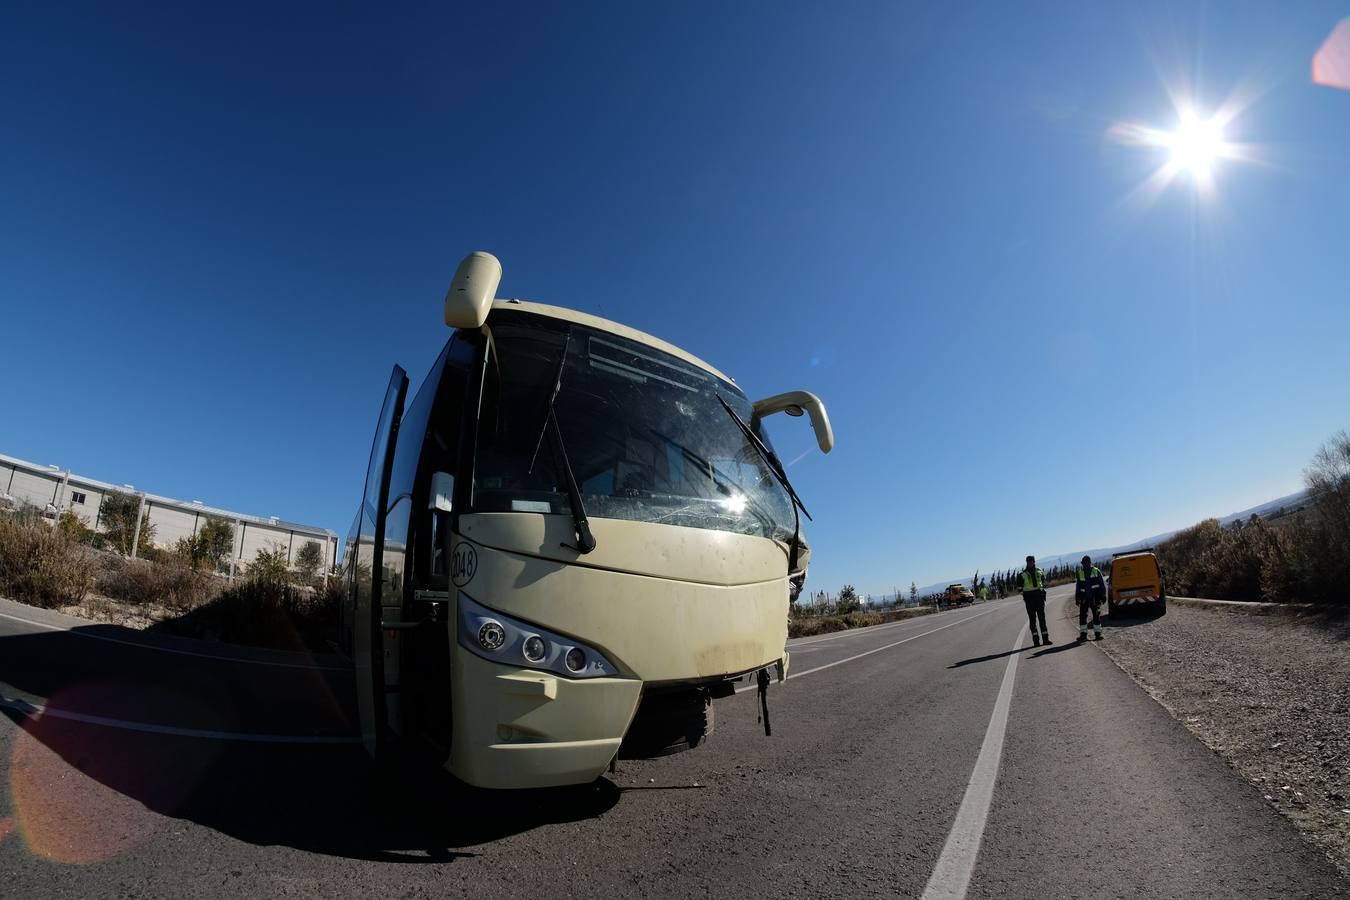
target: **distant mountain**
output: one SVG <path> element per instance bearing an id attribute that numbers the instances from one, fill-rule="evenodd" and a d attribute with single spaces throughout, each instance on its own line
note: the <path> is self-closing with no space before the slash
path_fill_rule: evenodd
<path id="1" fill-rule="evenodd" d="M 1077 564 L 1084 554 L 1095 560 L 1108 559 L 1115 553 L 1152 547 L 1174 536 L 1181 528 L 1120 546 L 1081 550 L 1050 556 L 1038 557 L 1037 562 L 1040 567 L 1047 569 L 1057 565 Z M 1253 515 L 1268 518 L 1282 510 L 1292 512 L 1307 504 L 1307 491 L 1301 491 L 1219 518 L 1220 523 L 1226 525 L 1238 520 L 1244 520 Z M 944 580 L 917 588 L 920 596 L 944 590 L 948 584 L 959 581 L 964 582 L 969 578 L 971 573 Z M 981 572 L 984 576 L 988 572 L 982 568 Z"/>

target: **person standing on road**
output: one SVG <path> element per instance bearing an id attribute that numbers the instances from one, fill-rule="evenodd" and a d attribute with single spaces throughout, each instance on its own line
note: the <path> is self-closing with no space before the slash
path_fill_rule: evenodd
<path id="1" fill-rule="evenodd" d="M 1107 589 L 1103 575 L 1098 568 L 1092 565 L 1090 557 L 1086 555 L 1082 558 L 1076 574 L 1076 587 L 1075 596 L 1079 611 L 1079 629 L 1078 642 L 1087 641 L 1087 614 L 1090 607 L 1092 615 L 1092 624 L 1097 642 L 1103 639 L 1103 635 L 1100 617 L 1100 609 L 1107 596 Z"/>
<path id="2" fill-rule="evenodd" d="M 1041 569 L 1037 567 L 1034 556 L 1028 555 L 1026 559 L 1026 567 L 1021 574 L 1021 591 L 1029 620 L 1034 646 L 1049 645 L 1053 643 L 1049 635 L 1045 612 L 1046 595 L 1044 575 Z"/>
<path id="3" fill-rule="evenodd" d="M 990 596 L 984 581 L 979 582 L 977 597 L 982 602 L 986 602 Z"/>

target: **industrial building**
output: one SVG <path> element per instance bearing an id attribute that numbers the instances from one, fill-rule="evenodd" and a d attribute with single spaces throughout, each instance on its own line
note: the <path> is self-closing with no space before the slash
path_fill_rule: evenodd
<path id="1" fill-rule="evenodd" d="M 255 558 L 259 550 L 279 548 L 286 550 L 288 565 L 294 566 L 296 555 L 307 542 L 316 542 L 323 549 L 323 571 L 331 571 L 337 555 L 338 535 L 329 529 L 282 521 L 275 517 L 259 517 L 203 505 L 199 500 L 183 501 L 139 491 L 131 484 L 115 485 L 78 475 L 55 466 L 44 466 L 0 454 L 0 508 L 14 508 L 29 503 L 54 516 L 69 510 L 81 518 L 87 527 L 101 531 L 100 513 L 104 497 L 115 492 L 140 498 L 142 520 L 154 526 L 153 541 L 158 548 L 173 548 L 181 538 L 195 536 L 200 528 L 211 519 L 225 520 L 234 524 L 232 571 L 243 568 Z"/>

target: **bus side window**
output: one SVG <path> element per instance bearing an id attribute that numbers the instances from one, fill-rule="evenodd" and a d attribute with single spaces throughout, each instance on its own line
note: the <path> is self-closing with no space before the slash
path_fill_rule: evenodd
<path id="1" fill-rule="evenodd" d="M 431 516 L 430 541 L 431 561 L 428 583 L 433 590 L 448 589 L 448 566 L 445 558 L 453 499 L 454 477 L 450 472 L 437 471 L 432 475 L 428 514 Z"/>
<path id="2" fill-rule="evenodd" d="M 424 538 L 418 542 L 417 562 L 419 582 L 432 590 L 449 589 L 448 565 L 444 557 L 453 525 L 452 510 L 461 453 L 461 441 L 468 404 L 468 370 L 474 359 L 475 346 L 458 332 L 447 346 L 442 373 L 438 382 L 421 460 L 426 499 L 419 511 Z"/>

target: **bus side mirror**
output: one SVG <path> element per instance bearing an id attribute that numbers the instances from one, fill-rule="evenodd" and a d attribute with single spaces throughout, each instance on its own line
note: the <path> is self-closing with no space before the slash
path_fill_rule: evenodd
<path id="1" fill-rule="evenodd" d="M 809 415 L 818 444 L 822 452 L 829 453 L 835 444 L 831 425 L 824 404 L 814 394 L 804 391 L 792 391 L 763 399 L 753 403 L 754 417 L 758 420 L 782 412 L 792 416 Z"/>
<path id="2" fill-rule="evenodd" d="M 444 301 L 444 320 L 446 325 L 453 328 L 478 329 L 484 324 L 501 279 L 502 267 L 497 258 L 489 253 L 479 251 L 470 254 L 459 264 Z"/>

